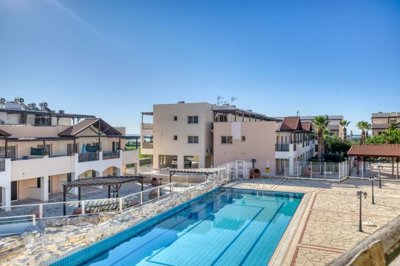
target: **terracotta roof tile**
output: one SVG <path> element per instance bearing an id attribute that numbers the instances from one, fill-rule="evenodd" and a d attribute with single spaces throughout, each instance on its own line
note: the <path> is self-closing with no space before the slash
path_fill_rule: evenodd
<path id="1" fill-rule="evenodd" d="M 285 117 L 281 125 L 280 130 L 281 131 L 291 131 L 302 130 L 300 119 L 299 117 Z"/>
<path id="2" fill-rule="evenodd" d="M 306 131 L 311 132 L 312 130 L 312 123 L 310 122 L 301 122 L 302 128 L 305 132 Z"/>
<path id="3" fill-rule="evenodd" d="M 377 157 L 396 157 L 400 158 L 400 144 L 366 144 L 362 145 L 356 145 L 352 146 L 348 152 L 349 157 L 350 156 L 356 156 Z"/>
<path id="4" fill-rule="evenodd" d="M 70 127 L 59 133 L 58 135 L 64 137 L 68 137 L 75 136 L 86 129 L 93 125 L 97 127 L 98 126 L 97 122 L 101 120 L 101 127 L 102 125 L 101 131 L 107 135 L 114 135 L 118 136 L 122 135 L 119 131 L 111 126 L 103 120 L 99 118 L 95 118 L 97 119 L 86 119 L 82 121 L 77 124 Z"/>

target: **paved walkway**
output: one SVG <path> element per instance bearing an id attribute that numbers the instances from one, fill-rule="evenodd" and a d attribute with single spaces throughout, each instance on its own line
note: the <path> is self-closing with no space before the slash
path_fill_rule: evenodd
<path id="1" fill-rule="evenodd" d="M 307 196 L 302 204 L 305 212 L 298 214 L 298 219 L 294 219 L 287 231 L 292 227 L 295 234 L 281 242 L 269 265 L 324 265 L 344 252 L 400 214 L 400 182 L 383 181 L 383 189 L 375 188 L 375 205 L 371 204 L 371 182 L 366 180 L 348 179 L 340 183 L 334 183 L 319 181 L 272 178 L 265 180 L 260 180 L 254 183 L 247 182 L 234 185 L 234 187 L 242 187 L 291 192 L 304 192 Z M 368 193 L 367 199 L 363 200 L 363 206 L 364 232 L 358 232 L 359 206 L 359 200 L 355 194 L 359 189 Z M 284 255 L 277 256 L 279 249 L 284 250 Z"/>

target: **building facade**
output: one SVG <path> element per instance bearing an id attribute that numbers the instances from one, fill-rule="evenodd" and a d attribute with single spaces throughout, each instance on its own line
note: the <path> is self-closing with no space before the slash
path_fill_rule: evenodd
<path id="1" fill-rule="evenodd" d="M 0 125 L 0 206 L 10 206 L 11 201 L 29 199 L 48 201 L 50 194 L 62 191 L 62 182 L 78 179 L 112 175 L 123 175 L 129 167 L 138 163 L 139 155 L 137 150 L 125 151 L 125 128 L 114 128 L 100 118 L 87 118 L 73 125 L 67 125 L 69 121 L 75 118 L 64 117 L 64 125 L 49 125 L 25 123 L 16 124 L 17 120 L 12 123 L 4 123 Z M 25 116 L 21 111 L 18 115 Z M 9 115 L 6 111 L 1 113 Z"/>
<path id="2" fill-rule="evenodd" d="M 306 160 L 315 154 L 315 142 L 313 138 L 312 125 L 306 122 L 302 123 L 297 117 L 299 129 L 292 131 L 282 131 L 281 124 L 288 124 L 290 120 L 282 120 L 270 117 L 248 110 L 244 110 L 231 105 L 215 105 L 207 103 L 187 103 L 181 102 L 176 104 L 168 104 L 154 105 L 152 112 L 142 112 L 141 137 L 142 153 L 153 155 L 153 168 L 160 169 L 168 167 L 177 168 L 200 168 L 220 165 L 235 160 L 241 160 L 250 161 L 255 158 L 255 167 L 262 170 L 264 174 L 275 175 L 278 171 L 278 165 L 284 165 L 283 161 L 287 162 L 287 166 L 292 170 L 294 162 Z M 144 116 L 151 116 L 153 121 L 145 121 Z"/>
<path id="3" fill-rule="evenodd" d="M 372 113 L 371 119 L 372 133 L 374 135 L 378 135 L 380 134 L 387 129 L 388 129 L 391 124 L 395 124 L 397 128 L 400 128 L 400 112 L 396 112 L 386 113 L 381 112 L 377 113 Z"/>

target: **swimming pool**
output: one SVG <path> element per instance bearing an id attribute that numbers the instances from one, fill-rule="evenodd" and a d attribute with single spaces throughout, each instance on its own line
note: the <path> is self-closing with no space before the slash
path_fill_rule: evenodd
<path id="1" fill-rule="evenodd" d="M 224 188 L 219 188 L 128 229 L 77 252 L 52 264 L 53 266 L 66 265 L 89 265 L 93 266 L 118 265 L 162 266 L 181 265 L 266 265 L 272 256 L 274 251 L 286 229 L 304 194 Z"/>

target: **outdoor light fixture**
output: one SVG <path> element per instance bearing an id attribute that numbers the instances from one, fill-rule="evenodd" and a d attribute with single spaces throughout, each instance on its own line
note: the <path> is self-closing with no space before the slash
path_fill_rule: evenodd
<path id="1" fill-rule="evenodd" d="M 378 179 L 378 177 L 376 176 L 371 176 L 370 178 L 371 182 L 372 194 L 372 204 L 375 204 L 374 195 L 374 181 Z"/>
<path id="2" fill-rule="evenodd" d="M 383 166 L 382 167 L 379 161 L 378 168 L 378 172 L 379 184 L 379 188 L 382 188 L 381 183 L 381 169 Z"/>
<path id="3" fill-rule="evenodd" d="M 360 200 L 359 209 L 359 230 L 357 231 L 362 232 L 363 232 L 362 225 L 362 200 L 363 196 L 366 200 L 367 196 L 367 193 L 362 191 L 357 191 L 357 196 Z"/>

